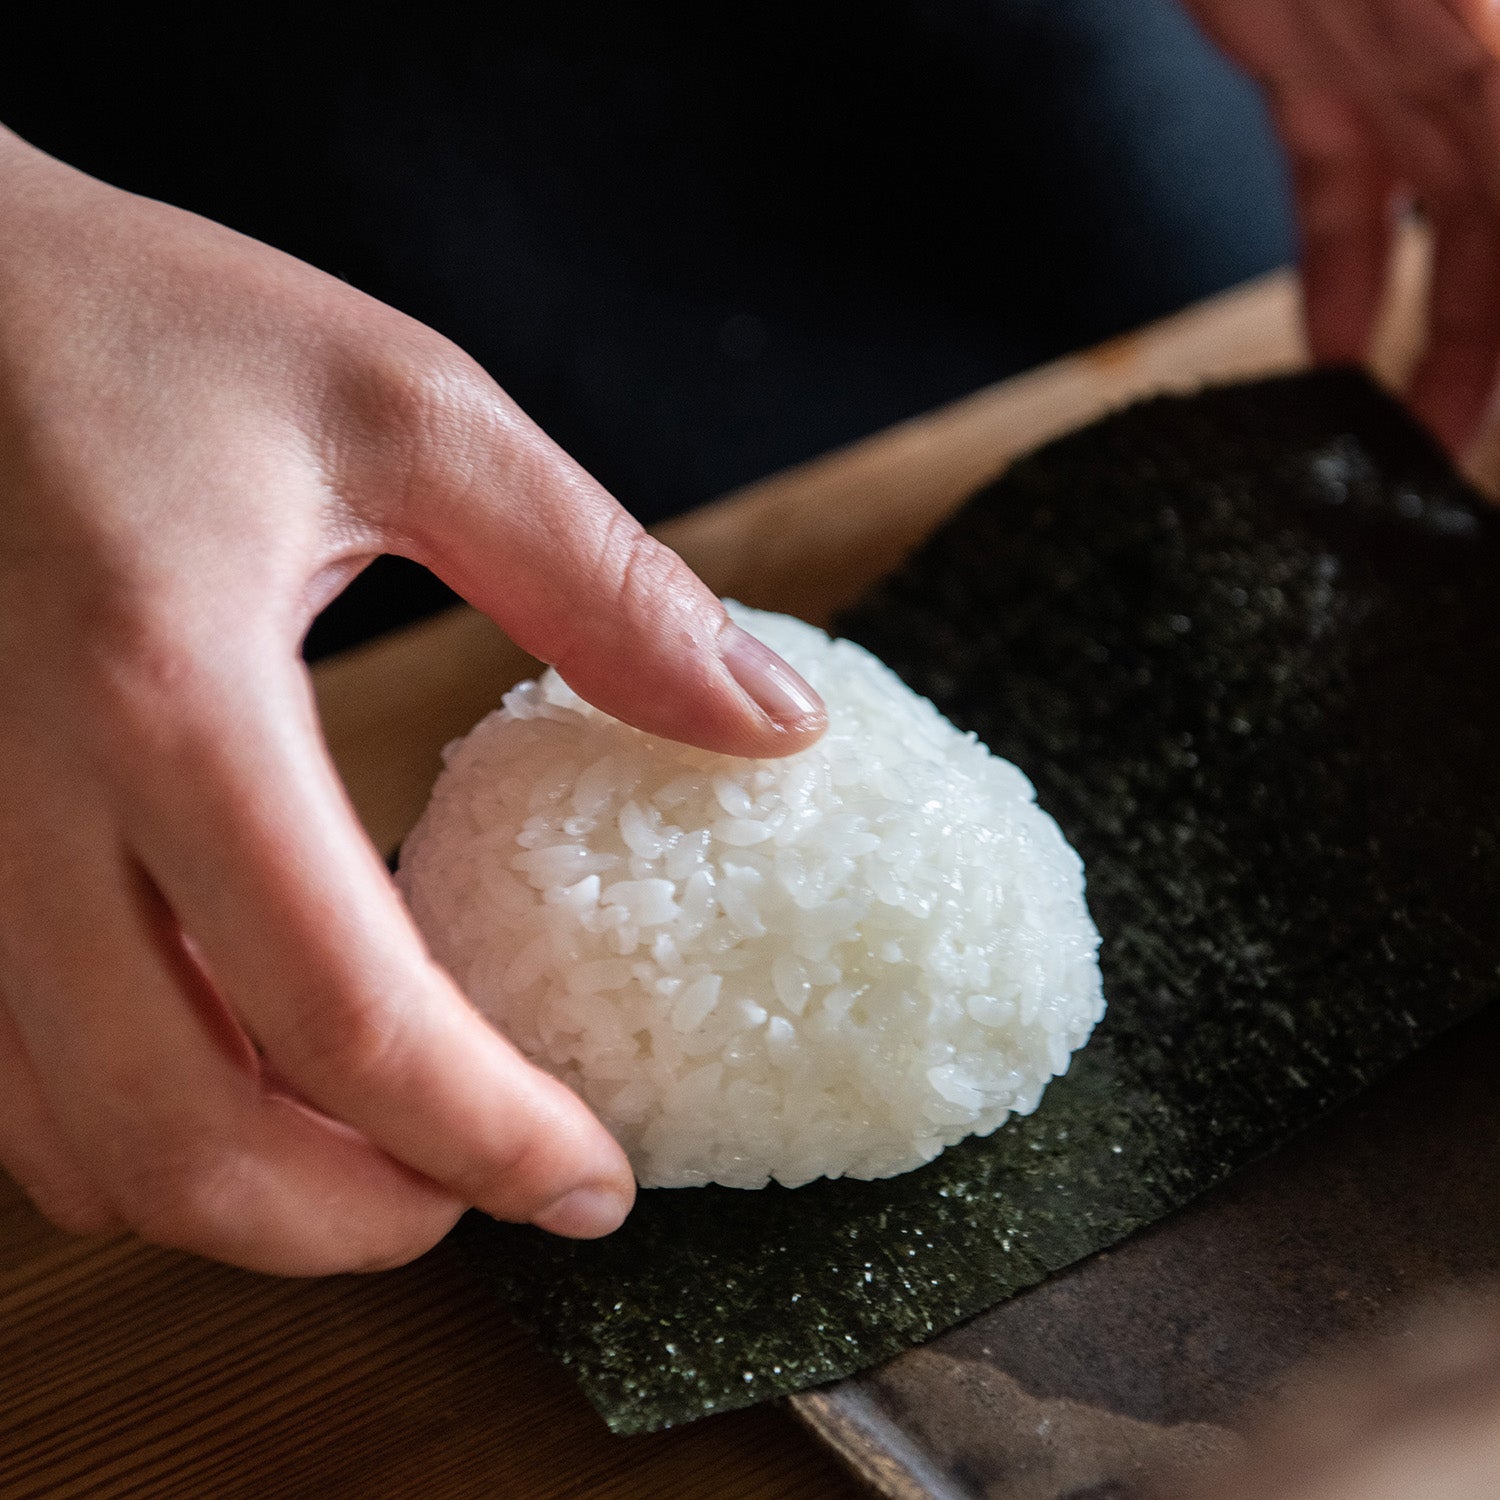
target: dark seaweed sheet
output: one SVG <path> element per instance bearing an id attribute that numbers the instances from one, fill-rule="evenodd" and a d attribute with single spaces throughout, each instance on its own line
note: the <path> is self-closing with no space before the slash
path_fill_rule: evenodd
<path id="1" fill-rule="evenodd" d="M 645 1192 L 625 1229 L 604 1242 L 574 1244 L 472 1218 L 465 1229 L 483 1268 L 618 1432 L 646 1431 L 828 1380 L 886 1358 L 1164 1215 L 1295 1134 L 1495 994 L 1500 941 L 1500 528 L 1395 405 L 1355 374 L 1330 372 L 1145 403 L 1038 451 L 977 498 L 843 624 L 953 718 L 1023 767 L 1086 861 L 1110 1008 L 1094 1039 L 1036 1113 L 900 1179 L 747 1192 L 719 1189 Z"/>

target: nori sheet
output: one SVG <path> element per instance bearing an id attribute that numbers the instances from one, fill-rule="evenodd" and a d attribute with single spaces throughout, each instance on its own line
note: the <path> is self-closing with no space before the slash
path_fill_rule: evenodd
<path id="1" fill-rule="evenodd" d="M 927 1168 L 886 1182 L 822 1182 L 796 1190 L 648 1190 L 619 1234 L 583 1245 L 470 1216 L 464 1231 L 481 1265 L 618 1433 L 648 1431 L 846 1375 L 923 1340 L 1172 1211 L 1298 1132 L 1497 993 L 1500 929 L 1500 526 L 1396 405 L 1354 372 L 1331 372 L 1146 402 L 1036 452 L 975 499 L 842 624 L 953 718 L 1024 768 L 1087 863 L 1089 902 L 1102 933 L 1108 1016 L 1035 1115 L 948 1151 Z"/>

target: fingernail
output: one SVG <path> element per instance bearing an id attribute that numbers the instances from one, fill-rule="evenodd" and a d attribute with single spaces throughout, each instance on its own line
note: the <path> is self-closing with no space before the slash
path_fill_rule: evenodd
<path id="1" fill-rule="evenodd" d="M 592 1239 L 609 1234 L 622 1224 L 632 1205 L 632 1198 L 614 1188 L 599 1186 L 578 1188 L 566 1194 L 534 1218 L 533 1223 L 544 1230 L 567 1238 Z"/>
<path id="2" fill-rule="evenodd" d="M 823 701 L 807 682 L 778 655 L 758 639 L 738 626 L 731 623 L 726 625 L 719 638 L 720 655 L 734 680 L 765 714 L 785 728 L 801 730 L 826 717 Z"/>

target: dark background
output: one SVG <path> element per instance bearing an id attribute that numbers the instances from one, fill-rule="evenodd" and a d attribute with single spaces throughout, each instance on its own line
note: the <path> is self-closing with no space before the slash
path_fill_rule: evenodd
<path id="1" fill-rule="evenodd" d="M 1252 89 L 1201 40 L 1174 0 L 904 0 L 740 6 L 500 4 L 424 13 L 424 19 L 341 28 L 314 14 L 283 30 L 241 14 L 170 25 L 143 10 L 115 20 L 61 6 L 15 30 L 0 51 L 0 119 L 53 153 L 114 183 L 194 209 L 308 259 L 446 333 L 482 362 L 532 416 L 646 521 L 657 519 L 982 385 L 1167 312 L 1289 259 L 1292 235 L 1279 159 Z M 381 561 L 313 627 L 311 656 L 436 608 L 451 596 L 414 565 Z"/>

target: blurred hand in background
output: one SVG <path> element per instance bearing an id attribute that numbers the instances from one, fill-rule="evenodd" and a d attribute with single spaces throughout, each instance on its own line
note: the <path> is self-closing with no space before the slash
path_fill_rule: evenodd
<path id="1" fill-rule="evenodd" d="M 1252 1434 L 1248 1460 L 1189 1492 L 1219 1500 L 1493 1500 L 1500 1492 L 1500 1299 L 1492 1293 L 1459 1297 L 1409 1312 L 1398 1327 L 1300 1373 L 1281 1393 L 1261 1428 Z"/>
<path id="2" fill-rule="evenodd" d="M 1460 455 L 1475 435 L 1494 391 L 1500 359 L 1500 33 L 1492 0 L 1187 0 L 1210 35 L 1262 85 L 1290 161 L 1300 229 L 1307 331 L 1314 356 L 1321 361 L 1359 361 L 1367 349 L 1389 262 L 1397 218 L 1405 204 L 1418 203 L 1433 227 L 1434 255 L 1426 347 L 1408 392 L 1412 408 L 1446 446 Z"/>

